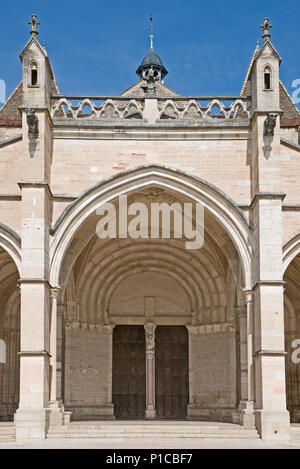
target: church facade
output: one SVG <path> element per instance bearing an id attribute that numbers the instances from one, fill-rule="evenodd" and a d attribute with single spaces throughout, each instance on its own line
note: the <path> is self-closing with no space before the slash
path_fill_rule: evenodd
<path id="1" fill-rule="evenodd" d="M 289 440 L 291 424 L 300 422 L 300 365 L 297 352 L 300 336 L 300 143 L 299 138 L 300 114 L 279 77 L 280 57 L 270 38 L 268 19 L 263 26 L 263 41 L 254 51 L 240 94 L 236 96 L 181 96 L 163 83 L 168 71 L 154 50 L 152 33 L 150 50 L 137 70 L 139 81 L 117 96 L 75 96 L 60 94 L 46 49 L 38 42 L 37 19 L 33 14 L 31 36 L 21 54 L 22 79 L 0 111 L 0 421 L 15 421 L 17 439 L 44 438 L 52 425 L 66 425 L 70 420 L 155 419 L 185 419 L 215 422 L 231 422 L 257 429 L 262 438 Z M 200 204 L 204 209 L 204 245 L 198 249 L 186 249 L 186 237 L 176 237 L 171 214 L 171 237 L 159 236 L 155 239 L 137 234 L 133 238 L 120 229 L 120 217 L 116 223 L 116 238 L 97 236 L 98 212 L 108 202 L 120 213 L 119 200 L 123 197 L 138 211 L 154 204 Z"/>

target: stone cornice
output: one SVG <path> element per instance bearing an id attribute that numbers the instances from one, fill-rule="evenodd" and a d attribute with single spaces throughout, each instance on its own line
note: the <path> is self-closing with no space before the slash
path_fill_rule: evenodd
<path id="1" fill-rule="evenodd" d="M 282 204 L 282 211 L 300 211 L 300 204 L 294 203 L 296 204 Z M 246 211 L 251 209 L 252 207 L 249 205 L 239 204 L 238 206 L 241 210 L 245 210 Z M 0 194 L 0 198 L 1 200 L 1 196 Z"/>
<path id="2" fill-rule="evenodd" d="M 77 200 L 78 195 L 66 194 L 52 194 L 51 192 L 52 196 L 51 199 L 56 202 L 73 202 L 76 198 Z M 0 200 L 16 201 L 20 201 L 23 199 L 22 198 L 21 194 L 0 194 Z M 20 183 L 18 184 L 23 184 L 25 185 L 27 183 Z"/>
<path id="3" fill-rule="evenodd" d="M 261 349 L 257 351 L 253 354 L 253 357 L 262 356 L 284 356 L 288 353 L 282 350 L 265 350 Z"/>
<path id="4" fill-rule="evenodd" d="M 49 289 L 53 289 L 48 280 L 43 278 L 21 278 L 17 280 L 18 285 L 25 284 L 45 284 Z"/>
<path id="5" fill-rule="evenodd" d="M 90 332 L 100 334 L 112 334 L 115 324 L 94 324 L 84 323 L 77 321 L 66 321 L 65 324 L 66 327 L 66 331 L 75 331 Z"/>
<path id="6" fill-rule="evenodd" d="M 249 208 L 253 208 L 253 207 L 258 200 L 263 199 L 279 199 L 284 200 L 284 199 L 286 196 L 286 194 L 282 192 L 259 192 L 255 194 L 250 204 Z"/>
<path id="7" fill-rule="evenodd" d="M 282 206 L 282 210 L 285 211 L 299 211 L 300 209 L 300 204 L 283 204 Z"/>
<path id="8" fill-rule="evenodd" d="M 282 280 L 258 280 L 253 287 L 252 291 L 256 290 L 258 287 L 263 286 L 285 286 L 286 284 L 286 282 Z"/>
<path id="9" fill-rule="evenodd" d="M 17 355 L 22 356 L 46 356 L 51 357 L 51 356 L 48 351 L 44 350 L 36 350 L 38 351 L 32 350 L 28 350 L 30 351 L 23 351 L 17 352 Z"/>
<path id="10" fill-rule="evenodd" d="M 46 189 L 47 192 L 50 199 L 53 199 L 54 197 L 50 188 L 49 184 L 46 182 L 32 182 L 29 181 L 25 182 L 19 182 L 17 183 L 21 190 L 24 188 L 29 188 L 33 189 L 38 188 L 42 188 Z"/>
<path id="11" fill-rule="evenodd" d="M 0 200 L 15 201 L 21 201 L 22 199 L 21 195 L 19 194 L 0 194 Z"/>
<path id="12" fill-rule="evenodd" d="M 112 120 L 106 119 L 90 119 L 86 121 L 78 119 L 53 119 L 52 137 L 55 139 L 91 139 L 95 140 L 116 139 L 136 139 L 140 140 L 159 139 L 181 139 L 204 140 L 208 139 L 217 140 L 231 139 L 238 140 L 249 140 L 249 119 L 232 120 L 228 119 L 200 119 L 177 119 L 170 122 L 166 120 L 150 123 L 144 120 L 132 120 L 116 119 Z"/>

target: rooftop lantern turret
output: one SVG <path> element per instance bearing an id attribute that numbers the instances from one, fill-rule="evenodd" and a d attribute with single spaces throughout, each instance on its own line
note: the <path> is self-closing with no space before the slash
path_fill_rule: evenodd
<path id="1" fill-rule="evenodd" d="M 153 46 L 153 41 L 154 37 L 153 32 L 154 30 L 152 22 L 152 16 L 150 16 L 150 50 L 144 58 L 141 64 L 136 71 L 137 75 L 142 79 L 147 79 L 148 74 L 150 69 L 154 70 L 154 75 L 159 81 L 163 81 L 164 77 L 166 76 L 168 72 L 164 66 L 160 58 L 156 53 Z"/>

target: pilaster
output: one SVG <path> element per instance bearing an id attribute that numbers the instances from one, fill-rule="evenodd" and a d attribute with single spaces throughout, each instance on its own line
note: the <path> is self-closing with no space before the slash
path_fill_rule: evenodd
<path id="1" fill-rule="evenodd" d="M 282 201 L 285 195 L 280 192 L 281 178 L 280 114 L 279 101 L 279 65 L 281 60 L 273 45 L 267 39 L 255 60 L 251 76 L 252 99 L 251 140 L 251 166 L 252 186 L 251 221 L 253 225 L 254 255 L 253 280 L 254 310 L 254 324 L 253 357 L 255 373 L 255 391 L 254 408 L 256 425 L 263 439 L 290 440 L 289 414 L 286 408 L 284 332 L 283 290 L 282 269 Z M 266 68 L 271 74 L 271 87 L 264 86 L 264 75 Z"/>
<path id="2" fill-rule="evenodd" d="M 22 259 L 20 285 L 21 289 L 21 317 L 20 378 L 20 398 L 19 407 L 15 415 L 17 441 L 38 438 L 45 438 L 49 422 L 50 409 L 49 405 L 50 375 L 50 325 L 51 306 L 50 301 L 51 286 L 49 282 L 49 233 L 51 221 L 51 204 L 52 194 L 49 186 L 50 176 L 50 167 L 52 155 L 51 136 L 51 120 L 49 115 L 50 93 L 50 86 L 52 75 L 50 64 L 46 54 L 34 35 L 28 42 L 21 55 L 23 70 L 23 101 L 20 109 L 22 113 L 22 143 L 23 147 L 22 156 L 22 180 L 19 184 L 21 191 L 21 231 Z M 30 81 L 30 75 L 33 65 L 38 69 L 38 78 L 34 86 Z"/>

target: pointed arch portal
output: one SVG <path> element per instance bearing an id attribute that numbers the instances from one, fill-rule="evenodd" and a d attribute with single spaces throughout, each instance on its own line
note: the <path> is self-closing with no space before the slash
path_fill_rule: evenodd
<path id="1" fill-rule="evenodd" d="M 239 302 L 241 288 L 251 288 L 252 247 L 251 228 L 235 203 L 215 187 L 202 180 L 180 171 L 157 165 L 150 165 L 123 172 L 90 188 L 65 209 L 53 227 L 50 251 L 51 271 L 50 284 L 61 288 L 61 333 L 65 338 L 64 366 L 60 376 L 61 392 L 66 408 L 71 410 L 75 419 L 94 418 L 116 415 L 140 415 L 142 411 L 143 392 L 146 392 L 145 412 L 146 418 L 155 418 L 157 404 L 159 415 L 186 415 L 201 417 L 209 410 L 213 419 L 219 413 L 222 420 L 231 420 L 241 398 L 241 385 L 237 377 L 237 354 L 236 306 Z M 108 202 L 114 205 L 118 215 L 118 198 L 127 195 L 128 203 L 143 202 L 149 209 L 152 203 L 201 203 L 204 207 L 204 244 L 201 249 L 187 250 L 184 238 L 134 239 L 130 238 L 100 239 L 96 234 L 96 227 L 99 220 L 96 211 Z M 182 390 L 178 383 L 185 379 L 187 356 L 182 355 L 184 367 L 179 366 L 179 361 L 168 358 L 168 354 L 176 355 L 176 341 L 166 340 L 165 331 L 175 331 L 176 327 L 188 331 L 188 353 L 191 358 L 190 372 L 185 383 L 188 394 L 181 395 Z M 130 369 L 139 368 L 139 357 L 130 359 L 129 349 L 135 347 L 128 335 L 139 330 L 140 340 L 143 334 L 141 326 L 145 327 L 146 391 L 130 374 Z M 196 355 L 215 347 L 215 353 L 205 359 Z M 84 403 L 80 383 L 89 391 Z M 148 335 L 152 325 L 159 332 Z M 208 371 L 217 366 L 216 377 Z M 122 358 L 116 356 L 122 348 Z M 113 332 L 114 327 L 118 327 L 118 334 Z"/>

